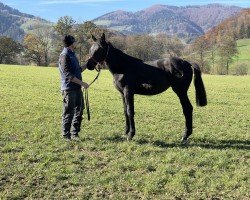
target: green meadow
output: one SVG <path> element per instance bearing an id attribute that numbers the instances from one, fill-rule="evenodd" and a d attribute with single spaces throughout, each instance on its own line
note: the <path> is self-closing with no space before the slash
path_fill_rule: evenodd
<path id="1" fill-rule="evenodd" d="M 62 100 L 60 88 L 59 72 L 57 68 L 41 67 L 0 65 L 0 199 L 128 199 L 215 199 L 250 199 L 250 153 L 250 76 L 215 76 L 207 75 L 203 76 L 208 98 L 208 106 L 201 108 L 196 107 L 193 82 L 189 90 L 189 96 L 194 108 L 194 132 L 187 147 L 180 144 L 182 133 L 184 129 L 184 118 L 181 107 L 177 97 L 171 89 L 157 96 L 135 96 L 135 117 L 137 132 L 133 141 L 128 142 L 123 134 L 124 128 L 124 118 L 121 98 L 119 93 L 114 88 L 111 74 L 107 71 L 102 71 L 100 77 L 89 89 L 91 116 L 91 122 L 87 120 L 85 111 L 79 140 L 67 141 L 61 137 L 61 122 Z M 95 78 L 96 72 L 86 71 L 83 76 L 88 83 Z"/>
<path id="2" fill-rule="evenodd" d="M 233 63 L 230 66 L 230 73 L 233 74 L 235 73 L 236 68 L 240 66 L 247 69 L 246 70 L 247 74 L 250 75 L 250 39 L 241 39 L 237 41 L 237 46 L 238 52 L 237 57 L 236 55 L 233 59 Z"/>

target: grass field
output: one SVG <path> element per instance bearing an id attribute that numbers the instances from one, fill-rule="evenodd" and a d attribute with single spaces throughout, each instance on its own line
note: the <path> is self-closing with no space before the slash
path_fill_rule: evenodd
<path id="1" fill-rule="evenodd" d="M 240 65 L 245 66 L 247 70 L 247 74 L 250 75 L 250 43 L 250 39 L 242 39 L 237 41 L 238 55 L 234 57 L 234 61 L 233 62 L 231 66 L 230 64 L 230 73 L 233 74 L 235 73 L 235 67 L 239 66 Z"/>
<path id="2" fill-rule="evenodd" d="M 238 54 L 238 59 L 244 61 L 250 61 L 250 53 L 249 55 L 250 49 L 250 39 L 240 39 L 242 40 L 238 40 L 237 43 L 238 50 L 239 56 Z"/>
<path id="3" fill-rule="evenodd" d="M 114 89 L 111 76 L 108 71 L 103 71 L 98 81 L 93 84 L 89 90 L 92 119 L 88 122 L 85 114 L 79 141 L 65 141 L 60 135 L 62 100 L 60 92 L 59 73 L 57 68 L 50 68 L 0 65 L 0 199 L 147 199 L 250 199 L 250 167 L 249 163 L 250 155 L 250 76 L 203 76 L 208 96 L 208 106 L 201 108 L 195 107 L 193 83 L 189 91 L 189 95 L 194 107 L 194 131 L 188 147 L 179 144 L 184 126 L 184 119 L 178 99 L 171 89 L 160 95 L 150 97 L 140 96 L 135 96 L 135 105 L 137 134 L 132 142 L 127 142 L 123 135 L 124 125 L 123 109 L 119 93 Z M 83 76 L 87 82 L 92 81 L 97 72 L 86 72 Z"/>

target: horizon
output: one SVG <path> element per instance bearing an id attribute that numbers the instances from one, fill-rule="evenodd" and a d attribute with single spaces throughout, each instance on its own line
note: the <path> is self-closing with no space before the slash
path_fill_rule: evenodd
<path id="1" fill-rule="evenodd" d="M 165 0 L 138 0 L 135 2 L 132 0 L 40 0 L 36 1 L 22 0 L 0 0 L 0 2 L 6 5 L 18 10 L 23 13 L 30 14 L 52 22 L 57 22 L 60 17 L 65 16 L 70 16 L 77 22 L 82 22 L 92 20 L 101 16 L 108 13 L 119 10 L 123 10 L 129 12 L 136 12 L 150 7 L 156 5 L 165 5 L 181 7 L 184 6 L 202 6 L 210 4 L 217 4 L 229 6 L 236 6 L 244 8 L 250 8 L 250 1 L 244 0 L 237 1 L 233 0 L 215 0 L 211 1 L 205 0 L 194 0 L 188 3 L 185 1 L 180 1 L 173 3 L 173 1 Z M 71 6 L 71 9 L 68 7 Z"/>

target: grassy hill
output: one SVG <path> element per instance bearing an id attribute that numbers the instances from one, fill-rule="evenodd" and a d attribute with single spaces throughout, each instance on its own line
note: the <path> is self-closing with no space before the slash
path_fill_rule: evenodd
<path id="1" fill-rule="evenodd" d="M 234 59 L 234 61 L 230 67 L 231 69 L 231 73 L 234 73 L 235 69 L 237 66 L 241 66 L 246 68 L 249 76 L 250 72 L 250 43 L 250 39 L 242 39 L 237 41 L 238 53 L 238 54 Z"/>
<path id="2" fill-rule="evenodd" d="M 60 136 L 62 100 L 60 92 L 58 68 L 50 68 L 0 65 L 0 113 L 0 199 L 66 199 L 198 199 L 249 199 L 249 189 L 250 109 L 250 92 L 250 76 L 203 76 L 208 96 L 208 106 L 199 109 L 195 106 L 194 88 L 193 83 L 188 94 L 194 106 L 194 132 L 188 147 L 180 145 L 180 140 L 184 125 L 184 119 L 179 101 L 171 89 L 160 95 L 150 97 L 140 96 L 135 96 L 135 119 L 137 127 L 137 134 L 132 142 L 127 142 L 123 135 L 124 125 L 123 109 L 119 93 L 113 87 L 112 78 L 108 71 L 102 71 L 99 79 L 90 87 L 89 91 L 92 120 L 88 122 L 85 114 L 79 141 L 66 141 Z M 94 79 L 96 72 L 85 72 L 84 79 L 88 82 Z"/>
<path id="3" fill-rule="evenodd" d="M 239 61 L 250 61 L 250 39 L 241 39 L 243 40 L 238 40 L 237 44 L 239 53 L 238 58 Z"/>
<path id="4" fill-rule="evenodd" d="M 26 33 L 29 33 L 38 28 L 37 27 L 37 26 L 47 28 L 45 27 L 52 26 L 52 23 L 50 22 L 35 16 L 19 12 L 19 11 L 8 6 L 0 2 L 0 36 L 2 35 L 10 37 L 15 40 L 21 42 L 23 38 Z"/>

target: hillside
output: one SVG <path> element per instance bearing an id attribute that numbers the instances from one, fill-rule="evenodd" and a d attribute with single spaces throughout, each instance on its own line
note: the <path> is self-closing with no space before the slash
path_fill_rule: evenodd
<path id="1" fill-rule="evenodd" d="M 209 40 L 219 38 L 220 36 L 232 34 L 239 39 L 245 38 L 250 38 L 250 9 L 244 9 L 236 15 L 231 17 L 219 24 L 215 27 L 207 32 L 205 35 L 205 37 Z M 240 30 L 243 29 L 245 30 Z"/>
<path id="2" fill-rule="evenodd" d="M 234 74 L 236 69 L 240 67 L 245 69 L 248 75 L 250 75 L 250 53 L 249 55 L 250 49 L 250 39 L 242 39 L 237 41 L 238 55 L 234 57 L 234 60 L 231 67 L 231 73 L 233 73 Z"/>
<path id="3" fill-rule="evenodd" d="M 40 24 L 44 26 L 48 25 L 52 24 L 51 23 L 43 19 L 28 14 L 22 13 L 17 10 L 10 7 L 0 2 L 0 36 L 3 35 L 8 36 L 14 39 L 14 40 L 21 41 L 25 33 L 33 30 L 37 24 Z"/>
<path id="4" fill-rule="evenodd" d="M 125 34 L 149 34 L 166 33 L 169 35 L 176 35 L 182 38 L 194 38 L 201 35 L 206 31 L 215 26 L 227 18 L 239 12 L 242 8 L 234 6 L 225 6 L 217 4 L 211 4 L 204 6 L 193 6 L 181 7 L 162 5 L 155 5 L 146 9 L 136 12 L 128 12 L 121 10 L 116 11 L 108 13 L 93 20 L 94 24 L 119 31 Z"/>

